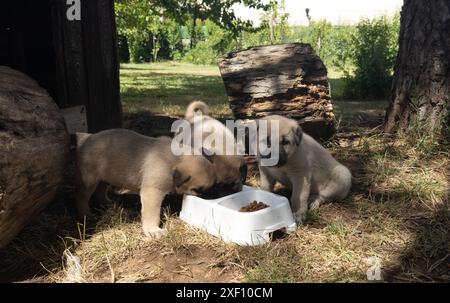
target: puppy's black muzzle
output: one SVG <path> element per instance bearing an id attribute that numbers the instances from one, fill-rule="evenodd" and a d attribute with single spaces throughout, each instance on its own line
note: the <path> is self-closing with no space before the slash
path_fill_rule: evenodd
<path id="1" fill-rule="evenodd" d="M 279 154 L 277 164 L 273 165 L 276 167 L 280 167 L 284 166 L 287 162 L 288 159 L 287 154 L 284 150 L 284 149 L 280 147 L 279 150 Z M 266 155 L 260 155 L 260 158 L 263 159 L 271 159 L 272 157 L 272 152 L 270 152 Z"/>
<path id="2" fill-rule="evenodd" d="M 216 185 L 212 188 L 199 194 L 198 196 L 203 199 L 216 199 L 242 191 L 242 187 L 243 187 L 242 183 L 238 183 L 240 184 L 220 184 Z"/>

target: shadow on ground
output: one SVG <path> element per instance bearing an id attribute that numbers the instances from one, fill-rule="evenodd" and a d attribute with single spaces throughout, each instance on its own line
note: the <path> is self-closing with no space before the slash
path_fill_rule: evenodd
<path id="1" fill-rule="evenodd" d="M 407 245 L 405 249 L 397 259 L 394 265 L 382 266 L 382 272 L 384 280 L 390 282 L 450 282 L 450 187 L 442 205 L 438 205 L 433 210 L 424 206 L 414 205 L 412 201 L 408 201 L 408 197 L 413 197 L 417 193 L 404 190 L 377 190 L 366 177 L 372 175 L 370 166 L 376 153 L 368 149 L 354 149 L 350 147 L 346 152 L 348 156 L 340 160 L 351 169 L 353 176 L 353 183 L 351 196 L 355 197 L 360 196 L 369 197 L 372 205 L 381 212 L 387 210 L 391 215 L 399 218 L 406 229 L 412 233 L 412 240 Z M 359 133 L 364 132 L 369 136 L 383 136 L 381 131 L 383 120 L 380 115 L 371 115 L 367 113 L 359 113 L 352 122 L 341 126 L 341 132 L 335 135 L 334 140 L 359 140 Z M 383 152 L 400 158 L 405 156 L 405 151 L 388 144 Z M 447 184 L 450 185 L 450 167 L 446 167 Z M 384 140 L 393 140 L 388 137 Z M 354 206 L 350 203 L 349 208 Z"/>
<path id="2" fill-rule="evenodd" d="M 402 198 L 412 194 L 399 191 L 381 192 L 371 191 L 372 185 L 366 176 L 371 174 L 369 166 L 372 162 L 375 152 L 369 149 L 349 147 L 340 147 L 342 153 L 336 154 L 337 158 L 350 167 L 354 177 L 354 184 L 351 195 L 354 202 L 338 205 L 350 215 L 356 216 L 358 220 L 369 220 L 374 213 L 384 212 L 400 218 L 401 222 L 413 235 L 412 240 L 402 252 L 395 263 L 383 267 L 383 274 L 386 281 L 398 282 L 415 281 L 450 281 L 450 272 L 449 267 L 450 251 L 449 247 L 450 239 L 449 230 L 450 222 L 449 203 L 445 204 L 433 211 L 401 204 Z M 80 239 L 80 231 L 77 227 L 76 213 L 73 204 L 74 191 L 70 170 L 64 185 L 55 199 L 36 219 L 27 226 L 11 244 L 0 252 L 0 282 L 24 281 L 40 277 L 45 281 L 45 277 L 48 273 L 63 269 L 63 254 L 72 239 Z M 124 114 L 124 126 L 146 135 L 153 136 L 170 135 L 170 126 L 179 117 L 154 114 L 149 112 Z M 348 142 L 361 140 L 362 133 L 367 137 L 380 134 L 380 125 L 382 117 L 365 113 L 356 117 L 347 124 L 343 124 L 333 140 Z M 140 205 L 138 197 L 134 196 L 113 197 L 113 203 L 117 203 L 128 209 L 132 219 L 138 221 Z M 165 200 L 164 206 L 169 208 L 171 213 L 178 213 L 181 207 L 181 197 L 171 196 Z M 361 196 L 367 199 L 370 194 L 370 202 L 363 202 L 370 205 L 369 214 L 357 213 L 356 207 L 360 206 L 355 197 Z M 326 228 L 324 226 L 311 220 L 308 224 L 316 228 Z M 389 153 L 401 155 L 403 151 L 391 149 Z M 446 171 L 450 183 L 450 167 Z M 96 229 L 90 229 L 89 233 L 94 234 Z M 98 217 L 102 216 L 101 208 L 98 213 Z M 390 205 L 385 202 L 388 196 L 389 201 Z M 283 195 L 290 195 L 284 190 Z"/>
<path id="3" fill-rule="evenodd" d="M 124 113 L 124 120 L 123 124 L 124 128 L 133 130 L 141 134 L 154 137 L 165 136 L 172 136 L 172 133 L 170 132 L 173 122 L 181 118 L 177 116 L 170 116 L 164 115 L 141 111 L 142 112 L 130 113 Z"/>

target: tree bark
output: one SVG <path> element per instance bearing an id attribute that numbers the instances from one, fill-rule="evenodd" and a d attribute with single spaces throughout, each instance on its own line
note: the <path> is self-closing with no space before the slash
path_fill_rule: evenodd
<path id="1" fill-rule="evenodd" d="M 293 43 L 289 44 L 276 45 L 251 48 L 243 51 L 231 53 L 219 62 L 219 66 L 234 116 L 238 119 L 258 118 L 273 114 L 278 114 L 298 120 L 305 132 L 318 139 L 327 139 L 335 132 L 335 126 L 326 68 L 322 61 L 314 52 L 310 45 L 306 44 Z"/>
<path id="2" fill-rule="evenodd" d="M 63 117 L 58 108 L 46 91 L 26 75 L 7 67 L 0 66 L 0 248 L 6 246 L 8 242 L 14 238 L 32 217 L 41 211 L 54 196 L 61 181 L 68 157 L 69 151 L 69 137 L 67 133 Z"/>
<path id="3" fill-rule="evenodd" d="M 450 125 L 450 111 L 449 107 L 450 87 L 450 2 L 446 0 L 423 1 L 419 0 L 405 0 L 401 14 L 401 24 L 399 40 L 399 52 L 397 58 L 393 83 L 391 103 L 387 111 L 384 128 L 386 132 L 403 131 L 410 127 L 419 127 L 424 132 L 432 134 L 441 132 L 446 125 Z"/>

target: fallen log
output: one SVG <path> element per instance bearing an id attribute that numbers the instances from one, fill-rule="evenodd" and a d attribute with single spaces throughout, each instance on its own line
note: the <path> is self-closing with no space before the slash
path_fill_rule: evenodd
<path id="1" fill-rule="evenodd" d="M 220 60 L 219 67 L 226 90 L 231 109 L 236 119 L 253 119 L 275 114 L 286 116 L 298 120 L 305 131 L 317 139 L 328 139 L 335 131 L 335 123 L 326 68 L 322 61 L 314 52 L 309 44 L 293 43 L 288 44 L 254 47 L 243 51 L 233 52 Z"/>
<path id="2" fill-rule="evenodd" d="M 48 93 L 33 80 L 24 74 L 8 67 L 0 66 L 0 248 L 6 246 L 36 214 L 40 212 L 53 198 L 60 184 L 68 158 L 69 150 L 69 138 L 62 114 Z"/>

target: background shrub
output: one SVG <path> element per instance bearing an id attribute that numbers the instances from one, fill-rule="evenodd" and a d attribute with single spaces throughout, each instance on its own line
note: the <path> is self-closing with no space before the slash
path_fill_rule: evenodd
<path id="1" fill-rule="evenodd" d="M 346 71 L 346 83 L 344 89 L 344 98 L 353 99 L 357 98 L 368 99 L 382 99 L 387 97 L 390 93 L 394 64 L 397 51 L 397 39 L 399 27 L 398 16 L 391 20 L 385 17 L 380 18 L 372 21 L 368 20 L 363 20 L 356 26 L 356 30 L 352 36 L 351 44 L 349 45 L 350 55 L 350 59 L 354 67 L 354 72 Z"/>

